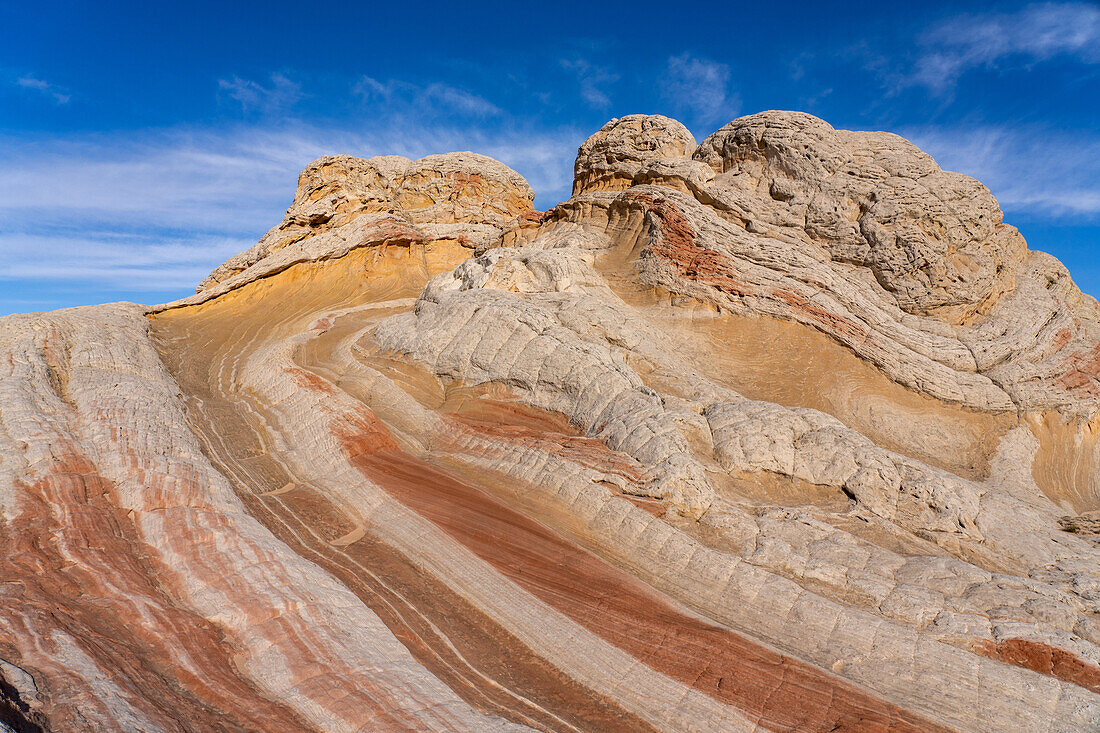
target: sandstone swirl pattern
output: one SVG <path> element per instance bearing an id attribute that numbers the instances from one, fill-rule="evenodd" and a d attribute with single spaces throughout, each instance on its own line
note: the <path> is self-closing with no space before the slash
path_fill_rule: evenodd
<path id="1" fill-rule="evenodd" d="M 767 112 L 735 120 L 699 144 L 680 123 L 657 115 L 613 119 L 579 148 L 572 199 L 539 213 L 522 177 L 487 157 L 460 152 L 420 159 L 325 157 L 306 168 L 286 220 L 206 279 L 193 297 L 159 306 L 116 304 L 0 318 L 0 730 L 546 730 L 1073 731 L 1100 728 L 1100 449 L 1100 308 L 1050 255 L 1029 251 L 987 190 L 891 134 L 842 131 L 803 113 Z"/>

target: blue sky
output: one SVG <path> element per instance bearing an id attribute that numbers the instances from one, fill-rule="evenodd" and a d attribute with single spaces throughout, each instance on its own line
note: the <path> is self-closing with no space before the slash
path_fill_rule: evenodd
<path id="1" fill-rule="evenodd" d="M 540 7 L 511 3 L 214 3 L 0 2 L 0 314 L 123 299 L 152 303 L 187 295 L 208 271 L 280 221 L 303 165 L 324 153 L 419 155 L 467 149 L 493 155 L 527 176 L 543 209 L 567 197 L 576 147 L 609 118 L 637 112 L 668 114 L 685 122 L 699 140 L 737 116 L 768 109 L 801 109 L 841 128 L 890 130 L 913 139 L 946 167 L 975 176 L 989 186 L 1033 248 L 1052 252 L 1067 264 L 1082 289 L 1100 296 L 1100 7 L 1095 3 L 929 3 L 899 9 L 883 2 L 707 4 L 558 2 Z"/>

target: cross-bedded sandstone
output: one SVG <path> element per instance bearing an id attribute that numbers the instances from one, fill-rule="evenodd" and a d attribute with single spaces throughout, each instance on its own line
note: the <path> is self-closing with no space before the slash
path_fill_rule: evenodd
<path id="1" fill-rule="evenodd" d="M 1091 531 L 1099 508 L 1100 308 L 1050 255 L 1029 251 L 987 190 L 892 134 L 842 131 L 804 113 L 766 112 L 733 121 L 702 142 L 668 117 L 633 115 L 609 122 L 579 148 L 572 198 L 541 214 L 521 176 L 485 156 L 459 152 L 426 158 L 325 156 L 305 169 L 288 215 L 253 248 L 222 264 L 190 298 L 154 307 L 121 304 L 0 318 L 0 546 L 4 554 L 0 640 L 0 721 L 30 730 L 1081 730 L 1100 726 L 1100 548 Z"/>

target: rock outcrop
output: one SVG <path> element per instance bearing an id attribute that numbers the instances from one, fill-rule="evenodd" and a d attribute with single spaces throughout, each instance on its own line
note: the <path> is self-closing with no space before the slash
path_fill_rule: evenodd
<path id="1" fill-rule="evenodd" d="M 361 159 L 346 155 L 326 156 L 314 161 L 300 174 L 296 196 L 282 223 L 268 231 L 255 247 L 228 260 L 202 282 L 197 293 L 216 284 L 292 244 L 347 225 L 364 214 L 382 217 L 410 226 L 427 226 L 433 235 L 474 245 L 494 238 L 518 216 L 532 212 L 534 192 L 521 175 L 487 156 L 467 152 L 428 156 L 416 161 L 393 155 Z"/>
<path id="2" fill-rule="evenodd" d="M 696 140 L 682 123 L 660 115 L 631 115 L 626 117 L 611 120 L 581 145 L 575 162 L 574 195 L 602 190 L 621 190 L 629 187 L 640 172 L 662 160 L 669 159 L 675 163 L 689 159 L 696 147 Z"/>
<path id="3" fill-rule="evenodd" d="M 1016 230 L 1003 224 L 1001 211 L 989 191 L 972 178 L 940 169 L 933 159 L 903 139 L 891 134 L 839 131 L 811 115 L 765 113 L 735 120 L 706 139 L 693 157 L 715 170 L 711 187 L 732 212 L 760 228 L 794 229 L 828 251 L 833 260 L 868 267 L 880 285 L 895 298 L 902 310 L 917 315 L 937 315 L 950 322 L 962 322 L 993 303 L 1013 287 L 1015 273 L 1027 247 Z"/>
<path id="4" fill-rule="evenodd" d="M 1100 726 L 1100 342 L 1100 308 L 1050 255 L 1029 251 L 987 190 L 892 134 L 842 131 L 802 113 L 767 112 L 735 120 L 698 144 L 679 122 L 641 114 L 610 121 L 579 148 L 572 199 L 541 213 L 521 176 L 485 156 L 457 153 L 420 159 L 324 157 L 305 169 L 288 216 L 252 249 L 222 264 L 190 298 L 158 306 L 116 304 L 0 318 L 0 507 L 5 603 L 0 605 L 0 721 L 29 730 L 1086 730 Z"/>

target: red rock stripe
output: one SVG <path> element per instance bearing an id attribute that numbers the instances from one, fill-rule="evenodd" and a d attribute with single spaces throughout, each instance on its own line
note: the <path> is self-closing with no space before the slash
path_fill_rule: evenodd
<path id="1" fill-rule="evenodd" d="M 23 510 L 12 521 L 0 524 L 0 630 L 24 627 L 6 647 L 22 648 L 26 639 L 48 639 L 53 628 L 73 639 L 148 718 L 168 730 L 313 730 L 309 725 L 280 703 L 267 699 L 237 674 L 232 662 L 234 651 L 211 622 L 176 606 L 158 581 L 162 574 L 122 508 L 114 501 L 115 484 L 99 475 L 94 464 L 59 437 L 52 444 L 55 459 L 33 485 L 16 481 Z M 56 668 L 52 659 L 39 657 L 44 648 L 37 648 L 15 658 L 38 673 L 36 679 L 47 695 L 44 710 L 52 730 L 86 730 L 89 720 L 81 713 L 82 706 L 96 706 L 105 717 L 108 711 L 76 677 Z M 202 660 L 203 677 L 196 677 L 179 659 Z"/>
<path id="2" fill-rule="evenodd" d="M 1081 659 L 1071 652 L 1040 642 L 1016 638 L 1010 638 L 994 643 L 989 640 L 975 646 L 975 651 L 986 656 L 1006 663 L 1015 665 L 1077 685 L 1100 695 L 1100 668 Z"/>
<path id="3" fill-rule="evenodd" d="M 570 543 L 542 525 L 509 508 L 481 490 L 413 456 L 391 449 L 361 453 L 362 436 L 356 441 L 343 436 L 350 460 L 362 473 L 394 497 L 429 520 L 524 589 L 651 668 L 733 706 L 769 730 L 929 731 L 943 728 L 873 696 L 818 669 L 772 651 L 731 632 L 680 613 L 651 588 L 589 552 Z"/>
<path id="4" fill-rule="evenodd" d="M 251 514 L 299 555 L 330 572 L 363 601 L 425 667 L 476 709 L 542 730 L 650 731 L 650 725 L 574 680 L 538 656 L 493 619 L 473 606 L 420 566 L 375 537 L 370 529 L 352 544 L 340 547 L 329 544 L 357 528 L 353 521 L 323 495 L 299 483 L 289 491 L 273 494 L 292 480 L 282 467 L 258 450 L 252 430 L 238 406 L 210 389 L 209 377 L 196 356 L 208 352 L 195 347 L 162 352 L 185 392 L 202 398 L 189 405 L 189 413 L 211 461 L 227 477 Z M 357 453 L 397 447 L 373 413 L 365 408 L 347 417 L 351 444 Z M 302 369 L 286 369 L 299 386 L 329 395 L 335 393 L 329 383 Z M 215 438 L 219 435 L 235 436 L 227 444 Z"/>
<path id="5" fill-rule="evenodd" d="M 339 523 L 344 517 L 322 496 L 309 490 L 299 489 L 278 497 L 245 497 L 249 511 L 299 554 L 331 572 L 376 613 L 415 658 L 475 708 L 544 730 L 562 730 L 558 717 L 584 731 L 651 730 L 649 726 L 569 678 L 539 658 L 494 621 L 421 568 L 368 532 L 354 543 L 340 550 L 324 544 L 304 545 L 300 539 L 318 531 L 336 537 L 348 528 Z M 478 684 L 478 673 L 498 682 L 502 687 Z M 437 635 L 441 632 L 461 656 L 454 655 Z M 517 690 L 536 704 L 526 704 L 509 691 Z M 370 567 L 372 574 L 364 573 L 359 567 Z M 469 664 L 473 674 L 461 674 Z"/>

